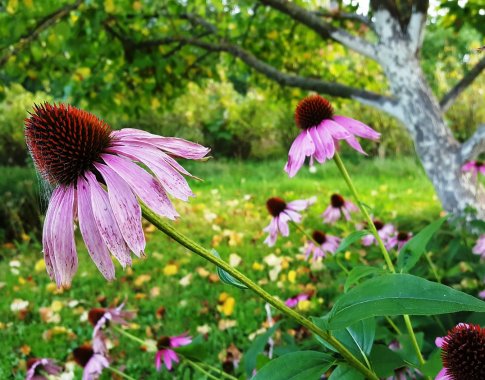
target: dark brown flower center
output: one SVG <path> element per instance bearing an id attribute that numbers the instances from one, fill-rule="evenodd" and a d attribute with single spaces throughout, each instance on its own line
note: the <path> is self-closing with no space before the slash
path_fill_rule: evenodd
<path id="1" fill-rule="evenodd" d="M 373 223 L 377 231 L 381 230 L 384 227 L 384 223 L 378 220 L 374 220 Z"/>
<path id="2" fill-rule="evenodd" d="M 481 167 L 483 164 L 483 162 L 481 161 L 476 161 L 475 164 L 476 167 Z"/>
<path id="3" fill-rule="evenodd" d="M 88 170 L 92 169 L 93 162 L 99 160 L 99 155 L 110 145 L 110 127 L 94 115 L 71 106 L 62 104 L 56 105 L 46 104 L 34 106 L 33 112 L 29 118 L 25 120 L 25 134 L 26 142 L 35 164 L 41 175 L 49 182 L 54 185 L 62 184 L 67 185 L 73 184 L 79 176 Z"/>
<path id="4" fill-rule="evenodd" d="M 345 202 L 344 198 L 341 195 L 337 194 L 332 194 L 330 198 L 330 200 L 332 207 L 337 208 L 341 208 L 344 206 Z"/>
<path id="5" fill-rule="evenodd" d="M 286 209 L 286 203 L 283 199 L 276 197 L 274 197 L 267 200 L 266 205 L 269 212 L 272 216 L 276 217 L 282 212 Z"/>
<path id="6" fill-rule="evenodd" d="M 407 232 L 399 232 L 397 236 L 397 240 L 400 241 L 407 241 L 409 238 L 409 236 Z"/>
<path id="7" fill-rule="evenodd" d="M 321 245 L 325 243 L 327 239 L 325 233 L 321 231 L 314 231 L 312 234 L 312 238 L 319 244 Z"/>
<path id="8" fill-rule="evenodd" d="M 157 347 L 159 350 L 163 349 L 171 347 L 170 346 L 170 341 L 171 343 L 170 337 L 166 336 L 164 336 L 160 338 L 159 339 L 157 342 Z"/>
<path id="9" fill-rule="evenodd" d="M 106 311 L 106 309 L 102 308 L 94 308 L 90 310 L 88 314 L 88 319 L 90 323 L 94 326 L 96 325 L 98 321 L 102 318 Z"/>
<path id="10" fill-rule="evenodd" d="M 42 359 L 36 358 L 30 358 L 28 359 L 27 360 L 27 364 L 26 362 L 27 369 L 29 369 L 38 361 Z M 38 366 L 35 371 L 37 373 Z"/>
<path id="11" fill-rule="evenodd" d="M 295 119 L 296 123 L 299 128 L 304 130 L 318 125 L 323 121 L 332 117 L 334 113 L 333 109 L 331 105 L 328 100 L 318 95 L 312 95 L 301 100 L 297 106 L 295 113 Z"/>
<path id="12" fill-rule="evenodd" d="M 441 356 L 442 356 L 443 365 L 447 370 L 448 375 L 454 380 L 463 379 L 476 380 L 481 379 L 485 379 L 485 329 L 477 325 L 469 325 L 461 324 L 450 331 L 444 339 Z"/>
<path id="13" fill-rule="evenodd" d="M 82 367 L 85 367 L 94 354 L 94 352 L 91 346 L 89 345 L 83 345 L 73 350 L 73 356 L 76 363 Z"/>

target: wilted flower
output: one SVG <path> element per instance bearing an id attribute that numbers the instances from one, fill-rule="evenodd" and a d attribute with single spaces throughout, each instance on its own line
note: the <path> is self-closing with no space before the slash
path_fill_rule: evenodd
<path id="1" fill-rule="evenodd" d="M 272 216 L 271 223 L 262 231 L 270 233 L 264 242 L 264 243 L 271 247 L 275 244 L 279 232 L 284 237 L 289 235 L 289 229 L 288 222 L 291 221 L 295 223 L 301 222 L 302 215 L 299 213 L 315 203 L 316 197 L 305 200 L 298 200 L 287 203 L 282 199 L 277 197 L 274 197 L 267 200 L 266 205 L 269 212 Z"/>
<path id="2" fill-rule="evenodd" d="M 471 172 L 474 177 L 476 177 L 478 173 L 485 175 L 485 163 L 480 161 L 470 161 L 468 162 L 462 166 L 462 171 L 466 171 Z"/>
<path id="3" fill-rule="evenodd" d="M 315 231 L 311 234 L 314 241 L 310 241 L 307 243 L 307 247 L 305 251 L 305 259 L 308 259 L 311 254 L 313 254 L 313 261 L 321 257 L 325 257 L 327 253 L 333 254 L 338 248 L 341 239 L 337 237 L 330 235 L 326 234 L 321 231 Z"/>
<path id="4" fill-rule="evenodd" d="M 311 164 L 315 158 L 320 164 L 333 157 L 338 146 L 338 140 L 345 140 L 349 145 L 360 153 L 365 154 L 355 136 L 375 140 L 379 138 L 380 134 L 361 122 L 347 117 L 334 115 L 333 109 L 330 103 L 324 98 L 318 95 L 314 95 L 304 98 L 298 105 L 295 112 L 295 119 L 297 126 L 301 131 L 294 141 L 289 151 L 288 160 L 285 170 L 291 178 L 297 173 L 304 163 L 306 157 L 310 157 Z"/>
<path id="5" fill-rule="evenodd" d="M 162 364 L 162 358 L 166 368 L 170 371 L 172 368 L 172 361 L 178 363 L 179 359 L 176 353 L 172 348 L 176 348 L 182 346 L 188 345 L 192 342 L 192 338 L 186 334 L 182 334 L 182 335 L 171 337 L 166 336 L 159 339 L 157 345 L 158 350 L 155 359 L 155 363 L 157 371 L 160 371 Z"/>
<path id="6" fill-rule="evenodd" d="M 103 353 L 97 352 L 89 345 L 83 345 L 73 350 L 73 356 L 76 363 L 83 367 L 83 380 L 93 380 L 98 379 L 102 372 L 105 368 L 109 367 L 109 362 L 107 358 Z"/>
<path id="7" fill-rule="evenodd" d="M 321 216 L 324 218 L 324 222 L 332 224 L 344 216 L 347 221 L 351 219 L 350 213 L 358 211 L 358 207 L 351 202 L 344 199 L 342 195 L 336 194 L 332 194 L 330 198 L 330 204 Z"/>
<path id="8" fill-rule="evenodd" d="M 26 380 L 47 380 L 49 375 L 57 375 L 61 373 L 62 369 L 60 366 L 56 365 L 52 359 L 42 358 L 30 358 L 27 362 L 27 369 Z"/>
<path id="9" fill-rule="evenodd" d="M 435 380 L 450 380 L 473 379 L 485 379 L 485 328 L 471 324 L 461 323 L 456 326 L 444 337 L 436 338 L 435 344 L 442 349 L 441 357 L 443 364 L 443 368 L 439 373 Z"/>
<path id="10" fill-rule="evenodd" d="M 309 299 L 309 295 L 306 293 L 301 293 L 294 297 L 290 298 L 289 298 L 285 301 L 285 305 L 291 308 L 293 308 L 297 306 L 300 301 L 305 301 Z"/>
<path id="11" fill-rule="evenodd" d="M 390 236 L 386 242 L 386 249 L 390 250 L 391 249 L 397 246 L 397 250 L 400 251 L 403 246 L 412 238 L 413 234 L 409 232 L 407 232 L 399 231 L 398 233 L 392 236 Z"/>
<path id="12" fill-rule="evenodd" d="M 484 234 L 480 236 L 472 250 L 473 253 L 479 255 L 483 258 L 485 258 L 485 234 Z"/>
<path id="13" fill-rule="evenodd" d="M 395 233 L 395 227 L 391 224 L 385 224 L 379 220 L 373 220 L 374 225 L 380 238 L 385 242 Z M 374 243 L 377 243 L 376 239 L 373 234 L 367 234 L 369 235 L 365 235 L 362 239 L 362 244 L 365 246 L 369 246 Z"/>
<path id="14" fill-rule="evenodd" d="M 115 271 L 110 256 L 110 251 L 123 267 L 131 264 L 130 250 L 140 257 L 144 253 L 145 241 L 141 223 L 141 210 L 137 197 L 155 212 L 170 219 L 178 216 L 167 194 L 183 200 L 193 195 L 183 175 L 191 175 L 173 158 L 202 159 L 208 152 L 207 148 L 181 139 L 157 136 L 137 129 L 124 129 L 113 132 L 106 123 L 89 113 L 68 105 L 53 105 L 46 103 L 36 107 L 25 123 L 25 138 L 38 172 L 55 188 L 49 203 L 43 230 L 43 250 L 47 270 L 51 278 L 55 280 L 58 286 L 69 285 L 78 265 L 74 235 L 74 218 L 78 219 L 80 230 L 91 257 L 102 274 L 109 280 L 114 279 Z M 153 174 L 138 166 L 137 162 L 146 166 Z"/>

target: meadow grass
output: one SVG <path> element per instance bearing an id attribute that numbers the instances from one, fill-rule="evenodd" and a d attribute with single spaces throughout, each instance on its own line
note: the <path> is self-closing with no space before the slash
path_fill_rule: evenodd
<path id="1" fill-rule="evenodd" d="M 42 264 L 41 246 L 35 240 L 3 245 L 0 264 L 0 332 L 2 351 L 0 358 L 0 379 L 23 379 L 25 374 L 25 359 L 29 356 L 57 358 L 61 363 L 69 360 L 72 349 L 91 339 L 91 327 L 86 319 L 87 311 L 92 307 L 126 301 L 128 309 L 135 309 L 139 313 L 131 326 L 131 332 L 140 337 L 156 338 L 165 335 L 176 335 L 186 331 L 193 336 L 204 335 L 197 349 L 199 354 L 205 353 L 207 362 L 219 366 L 227 347 L 232 343 L 244 353 L 251 343 L 249 336 L 262 327 L 266 319 L 264 303 L 250 293 L 218 282 L 214 267 L 171 241 L 147 224 L 145 229 L 148 240 L 145 259 L 135 259 L 132 267 L 124 271 L 116 263 L 117 279 L 109 284 L 105 281 L 89 258 L 82 241 L 78 239 L 79 270 L 69 290 L 57 291 L 50 281 Z M 254 162 L 221 162 L 214 160 L 204 163 L 191 163 L 186 167 L 203 181 L 190 181 L 196 197 L 188 203 L 174 202 L 181 217 L 176 223 L 177 228 L 205 246 L 216 248 L 225 260 L 235 253 L 241 258 L 240 270 L 283 299 L 299 293 L 311 284 L 317 293 L 306 312 L 315 315 L 324 314 L 329 308 L 333 298 L 341 285 L 323 267 L 314 272 L 310 271 L 310 264 L 301 260 L 299 251 L 305 238 L 293 229 L 289 239 L 279 238 L 276 247 L 270 248 L 262 244 L 265 237 L 262 230 L 270 221 L 264 202 L 271 196 L 279 196 L 288 201 L 318 196 L 318 200 L 305 217 L 303 225 L 309 232 L 315 227 L 343 237 L 354 229 L 354 224 L 346 223 L 331 227 L 323 226 L 320 215 L 327 206 L 329 197 L 333 192 L 350 195 L 334 164 L 318 165 L 316 173 L 310 173 L 306 167 L 292 180 L 282 170 L 284 161 Z M 385 221 L 390 221 L 407 230 L 416 230 L 439 215 L 441 209 L 431 184 L 416 161 L 410 158 L 395 160 L 362 160 L 348 168 L 363 199 L 375 216 Z M 115 334 L 112 352 L 114 367 L 121 368 L 136 379 L 163 379 L 182 378 L 182 364 L 172 374 L 165 371 L 157 374 L 153 366 L 154 354 L 145 352 L 135 343 Z M 362 249 L 352 248 L 348 255 L 349 265 L 362 261 Z M 11 311 L 15 299 L 30 302 L 25 312 Z M 286 330 L 295 331 L 296 325 L 287 322 Z M 275 257 L 281 260 L 277 266 L 270 266 Z M 236 303 L 231 307 L 231 296 Z"/>

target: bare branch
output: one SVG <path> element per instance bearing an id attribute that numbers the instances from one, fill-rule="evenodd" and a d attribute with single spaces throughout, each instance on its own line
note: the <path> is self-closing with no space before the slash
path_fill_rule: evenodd
<path id="1" fill-rule="evenodd" d="M 345 20 L 355 21 L 365 25 L 372 29 L 374 29 L 373 23 L 371 19 L 363 15 L 360 15 L 356 13 L 352 13 L 344 12 L 338 9 L 334 11 L 332 10 L 330 11 L 324 10 L 312 12 L 316 15 L 321 17 L 334 19 Z"/>
<path id="2" fill-rule="evenodd" d="M 4 65 L 11 57 L 16 55 L 39 36 L 40 33 L 56 23 L 60 20 L 66 17 L 72 11 L 78 8 L 81 4 L 83 0 L 78 0 L 73 4 L 62 7 L 38 21 L 34 27 L 21 36 L 19 40 L 15 44 L 11 45 L 9 51 L 0 58 L 0 67 Z"/>
<path id="3" fill-rule="evenodd" d="M 485 152 L 485 124 L 482 124 L 468 140 L 461 145 L 460 155 L 461 163 L 465 163 L 467 161 L 477 157 L 480 154 Z"/>
<path id="4" fill-rule="evenodd" d="M 429 4 L 428 0 L 418 0 L 413 7 L 413 11 L 410 18 L 407 29 L 407 34 L 410 41 L 411 48 L 417 53 L 421 48 L 423 41 L 424 37 L 424 33 L 427 16 L 427 12 Z"/>
<path id="5" fill-rule="evenodd" d="M 267 5 L 285 14 L 312 29 L 324 38 L 330 38 L 355 51 L 371 59 L 376 60 L 376 47 L 369 42 L 358 37 L 352 35 L 342 29 L 334 27 L 324 21 L 314 13 L 299 6 L 294 3 L 287 0 L 259 0 L 262 4 Z"/>
<path id="6" fill-rule="evenodd" d="M 441 111 L 446 112 L 460 94 L 476 79 L 485 68 L 485 55 L 455 86 L 440 100 Z"/>

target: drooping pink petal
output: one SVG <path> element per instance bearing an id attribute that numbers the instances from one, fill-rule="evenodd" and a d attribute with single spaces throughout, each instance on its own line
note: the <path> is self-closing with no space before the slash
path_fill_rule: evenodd
<path id="1" fill-rule="evenodd" d="M 53 254 L 55 258 L 56 268 L 57 273 L 56 280 L 58 286 L 66 286 L 70 285 L 72 278 L 76 271 L 78 266 L 78 261 L 74 237 L 74 201 L 75 193 L 74 186 L 60 186 L 61 195 L 59 199 L 59 203 L 50 225 L 51 233 L 51 241 Z"/>
<path id="2" fill-rule="evenodd" d="M 171 360 L 177 363 L 179 363 L 179 358 L 175 351 L 169 349 L 168 351 L 168 355 L 169 355 Z"/>
<path id="3" fill-rule="evenodd" d="M 288 160 L 285 167 L 285 171 L 288 173 L 289 177 L 293 177 L 299 170 L 302 166 L 305 160 L 305 156 L 312 156 L 315 151 L 315 146 L 312 140 L 309 136 L 307 131 L 302 131 L 296 138 L 292 144 L 289 151 L 288 156 Z"/>
<path id="4" fill-rule="evenodd" d="M 447 370 L 446 368 L 443 368 L 437 375 L 435 378 L 435 380 L 452 380 L 452 378 L 448 375 Z"/>
<path id="5" fill-rule="evenodd" d="M 186 334 L 183 334 L 178 336 L 172 337 L 170 339 L 170 346 L 175 348 L 178 347 L 188 345 L 192 343 L 192 338 Z"/>
<path id="6" fill-rule="evenodd" d="M 170 371 L 172 368 L 172 360 L 170 352 L 171 351 L 173 351 L 169 349 L 164 349 L 162 354 L 163 360 L 167 369 Z"/>
<path id="7" fill-rule="evenodd" d="M 322 127 L 331 135 L 334 139 L 339 140 L 345 139 L 352 135 L 351 134 L 351 133 L 341 125 L 330 119 L 326 119 L 319 125 Z"/>
<path id="8" fill-rule="evenodd" d="M 320 136 L 322 142 L 323 142 L 325 154 L 327 159 L 332 159 L 335 153 L 335 147 L 334 140 L 331 135 L 331 134 L 327 129 L 322 122 L 317 128 L 317 132 Z"/>
<path id="9" fill-rule="evenodd" d="M 360 144 L 357 139 L 353 136 L 349 136 L 351 137 L 347 137 L 345 140 L 351 147 L 360 153 L 364 155 L 368 155 L 367 154 L 362 148 Z"/>
<path id="10" fill-rule="evenodd" d="M 278 228 L 282 236 L 289 236 L 289 229 L 288 222 L 290 219 L 290 218 L 287 214 L 283 213 L 282 213 L 277 217 L 276 217 L 278 220 Z"/>
<path id="11" fill-rule="evenodd" d="M 284 212 L 290 219 L 291 220 L 296 223 L 300 223 L 302 218 L 301 214 L 298 213 L 298 212 L 287 209 Z"/>
<path id="12" fill-rule="evenodd" d="M 100 234 L 93 214 L 91 200 L 91 192 L 88 183 L 84 178 L 80 176 L 77 182 L 78 216 L 79 227 L 89 254 L 99 270 L 107 280 L 111 280 L 115 278 L 115 269 L 107 247 Z"/>
<path id="13" fill-rule="evenodd" d="M 155 358 L 155 362 L 156 370 L 159 371 L 160 371 L 161 367 L 161 363 L 162 351 L 157 351 Z"/>
<path id="14" fill-rule="evenodd" d="M 93 214 L 100 234 L 108 248 L 124 268 L 128 265 L 131 265 L 130 251 L 117 224 L 107 193 L 102 188 L 92 173 L 86 171 L 85 175 L 88 182 L 91 194 L 91 199 Z"/>
<path id="15" fill-rule="evenodd" d="M 46 265 L 46 269 L 51 279 L 55 281 L 59 287 L 60 286 L 60 282 L 57 275 L 57 266 L 53 249 L 52 232 L 52 225 L 53 217 L 57 214 L 57 210 L 59 206 L 61 197 L 63 191 L 61 187 L 57 187 L 54 191 L 50 199 L 44 222 L 42 240 L 44 259 Z"/>
<path id="16" fill-rule="evenodd" d="M 145 249 L 145 237 L 142 227 L 141 214 L 141 208 L 135 196 L 126 182 L 115 172 L 110 167 L 96 162 L 94 165 L 101 174 L 106 182 L 108 191 L 108 196 L 113 213 L 125 241 L 130 249 L 138 256 L 142 256 Z"/>
<path id="17" fill-rule="evenodd" d="M 313 142 L 315 147 L 315 151 L 312 157 L 314 157 L 319 163 L 323 163 L 326 159 L 327 154 L 325 153 L 327 152 L 326 148 L 326 144 L 322 139 L 323 136 L 321 136 L 316 127 L 308 128 L 308 132 Z"/>
<path id="18" fill-rule="evenodd" d="M 380 138 L 380 134 L 368 126 L 361 122 L 357 120 L 348 117 L 335 115 L 333 118 L 337 123 L 343 126 L 351 133 L 360 137 L 373 140 L 377 140 Z"/>
<path id="19" fill-rule="evenodd" d="M 170 219 L 175 219 L 178 215 L 160 183 L 143 169 L 134 163 L 124 158 L 108 154 L 102 154 L 101 157 L 106 163 L 112 169 L 124 179 L 142 201 L 151 209 L 155 212 Z"/>

